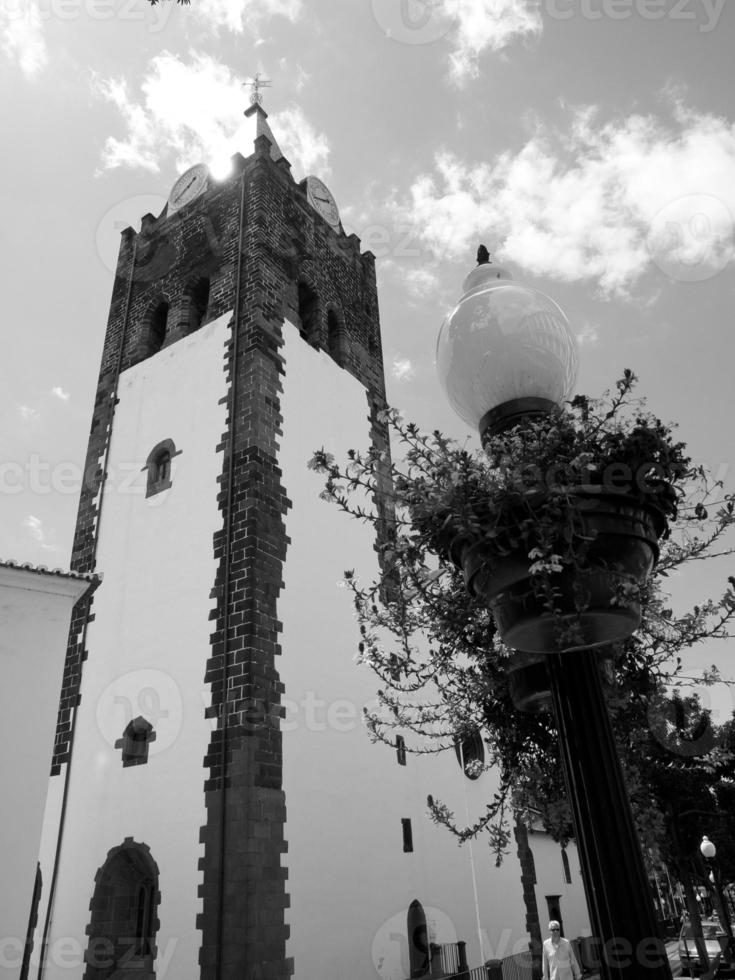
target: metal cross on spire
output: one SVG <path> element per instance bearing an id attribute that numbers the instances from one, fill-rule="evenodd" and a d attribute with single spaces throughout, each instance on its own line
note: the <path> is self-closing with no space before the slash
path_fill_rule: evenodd
<path id="1" fill-rule="evenodd" d="M 272 81 L 262 77 L 260 72 L 256 72 L 252 78 L 246 80 L 243 84 L 251 89 L 251 92 L 249 100 L 251 105 L 262 105 L 262 96 L 259 90 L 264 87 L 271 87 Z"/>

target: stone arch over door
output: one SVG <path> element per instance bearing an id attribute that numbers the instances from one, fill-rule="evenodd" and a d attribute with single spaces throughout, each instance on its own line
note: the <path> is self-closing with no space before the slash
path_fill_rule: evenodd
<path id="1" fill-rule="evenodd" d="M 89 938 L 85 959 L 84 980 L 121 980 L 128 977 L 135 977 L 139 980 L 152 980 L 155 976 L 153 966 L 157 953 L 155 941 L 159 924 L 157 914 L 160 900 L 158 867 L 151 856 L 149 846 L 127 837 L 122 844 L 110 850 L 105 861 L 96 874 L 94 891 L 90 905 L 91 916 L 86 931 Z"/>

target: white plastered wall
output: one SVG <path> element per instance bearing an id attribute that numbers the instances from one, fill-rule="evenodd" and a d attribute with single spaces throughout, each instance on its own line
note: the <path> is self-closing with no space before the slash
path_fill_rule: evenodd
<path id="1" fill-rule="evenodd" d="M 210 649 L 210 591 L 214 582 L 213 535 L 223 522 L 216 503 L 223 457 L 217 452 L 226 424 L 224 355 L 230 317 L 228 313 L 121 374 L 101 520 L 97 564 L 105 578 L 94 599 L 94 621 L 89 624 L 68 802 L 46 972 L 47 980 L 67 979 L 83 955 L 95 875 L 111 850 L 128 838 L 147 845 L 160 871 L 156 976 L 190 980 L 199 977 L 198 956 L 201 936 L 197 926 L 201 826 L 205 823 L 203 759 L 209 744 L 211 725 L 203 716 L 210 697 L 203 680 Z M 140 714 L 149 719 L 157 732 L 146 764 L 122 768 L 121 750 L 114 745 L 129 721 Z M 146 499 L 143 467 L 152 448 L 164 439 L 172 439 L 178 452 L 172 463 L 172 488 Z M 50 860 L 56 843 L 61 776 L 51 780 L 42 853 L 46 887 L 51 875 Z"/>
<path id="2" fill-rule="evenodd" d="M 17 980 L 20 974 L 33 893 L 46 791 L 71 612 L 75 602 L 90 585 L 86 580 L 25 569 L 0 567 L 0 742 L 3 748 L 0 758 L 0 882 L 0 980 Z"/>
<path id="3" fill-rule="evenodd" d="M 284 420 L 280 457 L 284 485 L 293 505 L 286 518 L 289 544 L 278 616 L 283 623 L 281 673 L 285 686 L 284 777 L 287 811 L 287 826 L 291 937 L 288 952 L 295 960 L 295 980 L 350 978 L 354 980 L 401 980 L 408 975 L 406 913 L 411 900 L 418 899 L 426 910 L 431 941 L 443 943 L 466 940 L 469 966 L 526 948 L 525 913 L 515 844 L 499 870 L 485 840 L 459 848 L 447 830 L 434 826 L 425 814 L 427 793 L 442 799 L 454 810 L 460 823 L 478 818 L 497 787 L 492 772 L 470 782 L 462 773 L 453 752 L 428 758 L 409 755 L 406 767 L 398 766 L 394 750 L 370 743 L 361 721 L 362 705 L 373 701 L 379 682 L 368 669 L 354 664 L 358 635 L 349 592 L 339 586 L 345 569 L 356 568 L 367 581 L 377 570 L 372 531 L 319 498 L 324 478 L 307 469 L 307 460 L 321 446 L 343 462 L 348 448 L 366 449 L 369 444 L 368 407 L 364 387 L 326 355 L 304 343 L 295 327 L 285 325 L 285 373 L 282 412 Z M 402 852 L 401 818 L 412 820 L 414 852 Z M 472 865 L 478 892 L 475 903 Z"/>
<path id="4" fill-rule="evenodd" d="M 571 939 L 591 935 L 588 914 L 581 875 L 580 860 L 575 843 L 571 841 L 566 848 L 570 871 L 571 883 L 566 881 L 562 861 L 560 845 L 542 830 L 529 831 L 529 843 L 533 852 L 537 875 L 536 896 L 542 935 L 543 939 L 548 937 L 547 927 L 549 919 L 547 896 L 558 896 L 565 937 Z"/>

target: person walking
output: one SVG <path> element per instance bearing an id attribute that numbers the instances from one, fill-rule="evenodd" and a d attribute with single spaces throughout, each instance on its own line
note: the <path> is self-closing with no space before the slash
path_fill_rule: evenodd
<path id="1" fill-rule="evenodd" d="M 582 975 L 581 970 L 577 962 L 571 943 L 560 935 L 560 923 L 553 919 L 548 925 L 550 936 L 543 944 L 543 980 L 579 980 Z"/>

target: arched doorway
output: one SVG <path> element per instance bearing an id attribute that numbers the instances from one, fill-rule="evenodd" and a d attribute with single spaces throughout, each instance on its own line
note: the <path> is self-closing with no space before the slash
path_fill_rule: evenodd
<path id="1" fill-rule="evenodd" d="M 422 904 L 417 900 L 413 900 L 408 908 L 407 921 L 407 927 L 410 971 L 409 977 L 414 978 L 422 977 L 430 971 L 430 955 L 427 925 L 425 913 Z"/>
<path id="2" fill-rule="evenodd" d="M 90 903 L 91 919 L 86 931 L 89 937 L 85 958 L 86 966 L 83 980 L 105 980 L 112 977 L 126 977 L 128 972 L 141 980 L 154 979 L 153 963 L 156 957 L 155 937 L 158 926 L 157 911 L 160 900 L 158 885 L 158 868 L 151 856 L 148 846 L 126 838 L 123 844 L 112 849 L 95 877 L 95 889 Z"/>

